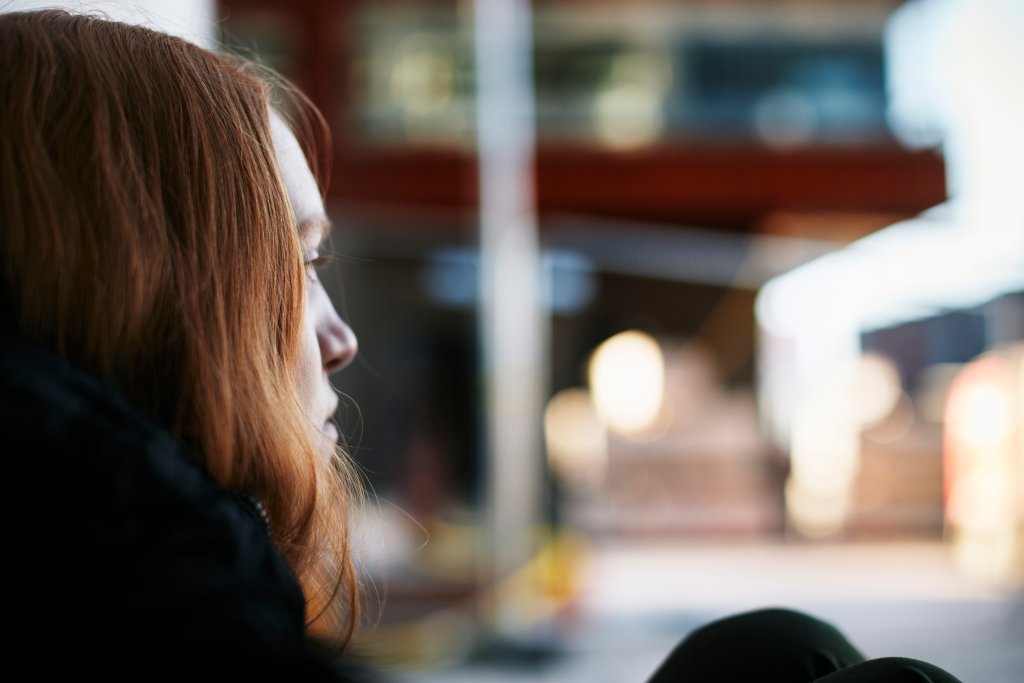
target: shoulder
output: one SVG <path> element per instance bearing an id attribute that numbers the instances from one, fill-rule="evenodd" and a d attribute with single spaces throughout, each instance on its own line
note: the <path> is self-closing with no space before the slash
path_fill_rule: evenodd
<path id="1" fill-rule="evenodd" d="M 154 550 L 186 550 L 217 556 L 207 558 L 251 569 L 249 554 L 274 554 L 272 545 L 257 517 L 234 495 L 218 486 L 192 454 L 170 434 L 93 377 L 74 368 L 63 359 L 19 340 L 0 336 L 0 441 L 4 444 L 7 475 L 17 474 L 18 486 L 4 504 L 21 506 L 11 511 L 22 520 L 21 533 L 30 538 L 35 531 L 56 534 L 61 542 L 46 546 L 56 553 L 75 549 L 93 556 L 104 552 L 138 562 Z"/>
<path id="2" fill-rule="evenodd" d="M 7 584 L 16 588 L 3 618 L 14 628 L 13 659 L 38 668 L 45 679 L 101 666 L 109 674 L 120 665 L 147 679 L 160 671 L 180 671 L 201 661 L 230 663 L 233 673 L 262 660 L 316 668 L 318 660 L 305 658 L 304 601 L 296 580 L 271 541 L 259 518 L 235 496 L 221 488 L 179 442 L 102 384 L 57 357 L 9 335 L 0 335 L 0 431 L 7 491 L 1 497 L 9 530 L 8 545 L 19 557 L 6 565 Z M 162 668 L 140 673 L 136 668 L 143 661 Z"/>

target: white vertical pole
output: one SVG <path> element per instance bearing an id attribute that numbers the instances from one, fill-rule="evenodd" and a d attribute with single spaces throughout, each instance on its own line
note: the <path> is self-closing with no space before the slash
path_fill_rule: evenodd
<path id="1" fill-rule="evenodd" d="M 490 624 L 497 636 L 514 636 L 528 621 L 530 595 L 503 581 L 526 562 L 534 551 L 536 525 L 541 520 L 542 503 L 541 412 L 546 373 L 546 327 L 541 305 L 539 253 L 533 183 L 534 141 L 530 6 L 528 0 L 473 0 L 474 22 L 480 217 L 480 288 L 479 319 L 486 407 L 487 481 L 487 522 L 490 534 L 485 572 L 496 586 Z"/>

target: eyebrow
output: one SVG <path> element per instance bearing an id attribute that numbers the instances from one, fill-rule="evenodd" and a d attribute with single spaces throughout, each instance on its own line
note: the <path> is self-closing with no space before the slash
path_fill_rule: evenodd
<path id="1" fill-rule="evenodd" d="M 331 222 L 325 215 L 317 214 L 306 218 L 299 224 L 298 229 L 300 238 L 305 239 L 309 237 L 316 237 L 316 246 L 322 244 L 330 234 L 331 230 Z"/>

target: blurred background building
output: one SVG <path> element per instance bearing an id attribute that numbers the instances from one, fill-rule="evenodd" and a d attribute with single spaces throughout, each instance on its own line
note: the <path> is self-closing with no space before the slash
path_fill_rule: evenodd
<path id="1" fill-rule="evenodd" d="M 1018 186 L 1024 175 L 1024 6 L 1016 0 L 710 0 L 619 2 L 612 0 L 223 0 L 193 3 L 200 41 L 208 41 L 211 15 L 222 47 L 269 64 L 309 94 L 331 126 L 333 245 L 343 259 L 327 284 L 360 339 L 360 360 L 336 380 L 348 397 L 338 419 L 378 503 L 366 520 L 360 552 L 385 601 L 379 625 L 365 640 L 368 655 L 429 680 L 643 680 L 688 628 L 730 610 L 784 602 L 841 619 L 869 651 L 934 659 L 966 680 L 1018 681 L 1024 674 L 1019 645 L 1024 559 L 1024 211 Z M 485 99 L 479 35 L 499 41 L 505 28 L 527 41 L 515 60 L 527 84 L 515 130 L 520 175 L 511 175 L 527 240 L 522 278 L 505 283 L 506 303 L 521 295 L 540 314 L 504 340 L 536 347 L 519 415 L 502 415 L 494 399 L 514 389 L 491 382 L 495 340 L 489 337 L 485 238 L 488 116 L 503 118 Z M 510 503 L 521 534 L 495 536 L 499 471 L 522 477 Z M 513 449 L 494 443 L 494 419 L 523 426 Z M 524 25 L 480 26 L 487 5 L 504 7 Z M 514 545 L 520 562 L 499 566 L 495 554 Z M 493 603 L 511 604 L 512 620 L 495 621 Z M 143 2 L 151 19 L 169 10 Z"/>
<path id="2" fill-rule="evenodd" d="M 679 547 L 728 541 L 754 547 L 904 541 L 942 548 L 964 572 L 1007 586 L 1021 582 L 1024 433 L 1020 347 L 1024 332 L 1024 214 L 1011 184 L 1021 171 L 1020 11 L 1011 1 L 685 2 L 538 1 L 529 6 L 534 139 L 531 168 L 543 305 L 543 442 L 518 457 L 545 463 L 528 504 L 538 525 L 518 572 L 487 572 L 488 548 L 503 544 L 488 521 L 494 448 L 488 439 L 487 346 L 481 330 L 481 174 L 477 2 L 290 2 L 222 0 L 224 43 L 280 69 L 313 96 L 335 132 L 331 201 L 337 250 L 347 257 L 336 284 L 364 348 L 362 364 L 339 380 L 353 399 L 347 424 L 353 452 L 381 499 L 391 545 L 374 555 L 391 580 L 380 636 L 430 662 L 429 632 L 446 655 L 486 647 L 487 618 L 475 612 L 478 601 L 500 593 L 520 611 L 518 648 L 528 653 L 571 617 L 586 574 L 584 557 L 618 547 Z"/>

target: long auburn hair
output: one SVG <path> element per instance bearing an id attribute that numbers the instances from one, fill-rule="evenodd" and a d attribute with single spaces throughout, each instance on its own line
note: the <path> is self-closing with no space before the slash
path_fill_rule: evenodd
<path id="1" fill-rule="evenodd" d="M 221 486 L 254 495 L 268 509 L 274 540 L 301 582 L 307 601 L 307 620 L 315 634 L 345 645 L 358 623 L 358 584 L 348 548 L 348 511 L 358 490 L 351 466 L 340 449 L 330 461 L 318 453 L 310 423 L 299 405 L 295 379 L 305 293 L 302 251 L 269 132 L 268 84 L 239 65 L 182 40 L 144 28 L 58 11 L 0 14 L 0 260 L 3 294 L 19 331 L 105 381 L 187 444 Z"/>

